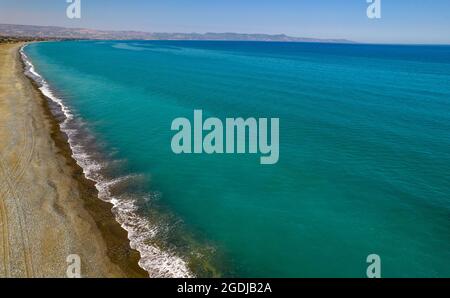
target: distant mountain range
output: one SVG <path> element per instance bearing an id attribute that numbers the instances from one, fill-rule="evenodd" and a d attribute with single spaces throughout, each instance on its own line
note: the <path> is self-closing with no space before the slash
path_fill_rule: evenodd
<path id="1" fill-rule="evenodd" d="M 77 28 L 68 28 L 52 26 L 19 25 L 7 24 L 0 24 L 0 36 L 53 39 L 85 39 L 108 40 L 195 40 L 240 41 L 265 41 L 288 42 L 316 42 L 339 43 L 352 43 L 352 41 L 341 39 L 323 39 L 311 38 L 293 37 L 282 34 L 273 35 L 265 34 L 218 33 L 206 33 L 202 34 L 196 33 L 158 33 L 135 31 L 111 31 Z"/>

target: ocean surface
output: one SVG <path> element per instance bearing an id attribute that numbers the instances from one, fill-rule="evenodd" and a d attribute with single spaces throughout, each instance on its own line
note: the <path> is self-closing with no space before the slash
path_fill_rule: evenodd
<path id="1" fill-rule="evenodd" d="M 450 277 L 450 46 L 412 46 L 300 43 L 176 41 L 71 41 L 37 43 L 27 46 L 24 52 L 31 62 L 27 72 L 37 80 L 43 92 L 53 100 L 53 109 L 69 139 L 76 159 L 90 179 L 96 180 L 101 199 L 113 202 L 117 219 L 128 232 L 132 246 L 141 252 L 141 266 L 155 276 L 320 277 L 366 277 L 367 255 L 377 254 L 381 257 L 381 277 Z M 171 122 L 178 117 L 193 119 L 193 109 L 202 109 L 204 117 L 233 118 L 280 118 L 280 159 L 276 165 L 260 165 L 258 154 L 174 154 L 171 149 Z"/>

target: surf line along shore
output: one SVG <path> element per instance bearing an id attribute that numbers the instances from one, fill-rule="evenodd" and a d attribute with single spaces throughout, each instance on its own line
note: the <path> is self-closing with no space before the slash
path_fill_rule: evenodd
<path id="1" fill-rule="evenodd" d="M 76 253 L 81 259 L 81 277 L 148 277 L 148 273 L 138 266 L 139 254 L 130 248 L 126 233 L 114 219 L 110 204 L 99 200 L 93 182 L 86 179 L 82 170 L 71 157 L 71 151 L 65 135 L 59 130 L 58 122 L 53 116 L 46 98 L 42 94 L 34 83 L 25 76 L 23 63 L 19 51 L 24 43 L 0 44 L 0 203 L 0 277 L 65 277 L 68 265 L 67 257 Z"/>

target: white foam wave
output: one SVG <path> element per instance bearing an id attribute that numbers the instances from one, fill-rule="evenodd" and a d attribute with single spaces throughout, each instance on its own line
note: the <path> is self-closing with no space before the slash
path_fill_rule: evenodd
<path id="1" fill-rule="evenodd" d="M 136 212 L 138 208 L 134 199 L 121 199 L 112 195 L 111 191 L 111 187 L 132 177 L 127 176 L 111 180 L 105 179 L 100 173 L 104 166 L 93 158 L 85 149 L 83 145 L 77 142 L 73 136 L 77 133 L 76 129 L 70 127 L 75 118 L 71 111 L 64 103 L 64 102 L 53 93 L 49 85 L 41 75 L 36 71 L 34 66 L 24 52 L 26 45 L 21 48 L 20 53 L 26 67 L 25 73 L 39 84 L 41 93 L 58 105 L 66 118 L 60 124 L 60 128 L 68 137 L 68 141 L 72 151 L 72 156 L 83 171 L 86 177 L 94 182 L 99 193 L 99 198 L 105 201 L 111 202 L 113 206 L 112 210 L 118 223 L 127 231 L 131 247 L 139 252 L 141 257 L 138 264 L 149 273 L 150 277 L 193 277 L 185 261 L 174 253 L 169 251 L 165 251 L 155 246 L 148 244 L 148 241 L 157 236 L 159 227 L 150 224 L 148 220 L 141 216 Z"/>

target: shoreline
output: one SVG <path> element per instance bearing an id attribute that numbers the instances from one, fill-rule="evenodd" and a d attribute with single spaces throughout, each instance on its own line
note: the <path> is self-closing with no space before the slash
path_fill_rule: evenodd
<path id="1" fill-rule="evenodd" d="M 169 248 L 165 247 L 157 238 L 159 227 L 155 222 L 139 214 L 138 208 L 140 194 L 126 191 L 117 193 L 114 189 L 116 185 L 129 183 L 141 175 L 133 173 L 126 173 L 112 176 L 106 173 L 114 166 L 115 162 L 123 162 L 109 158 L 108 153 L 98 148 L 92 132 L 86 129 L 84 120 L 80 118 L 64 100 L 58 92 L 51 87 L 44 77 L 36 71 L 32 62 L 23 50 L 27 45 L 23 45 L 19 52 L 23 62 L 25 75 L 44 98 L 51 117 L 55 120 L 62 137 L 61 143 L 63 147 L 67 146 L 67 158 L 74 162 L 75 167 L 80 171 L 80 176 L 83 184 L 87 183 L 97 200 L 108 205 L 107 211 L 117 225 L 121 228 L 121 232 L 125 232 L 125 236 L 128 247 L 119 249 L 120 252 L 131 251 L 137 253 L 137 261 L 133 259 L 133 264 L 138 264 L 139 269 L 145 270 L 150 277 L 193 277 L 191 269 L 186 262 Z M 108 229 L 103 233 L 106 240 L 109 240 L 110 231 Z M 112 259 L 119 259 L 124 256 L 119 253 L 118 257 Z M 94 214 L 93 218 L 98 218 L 98 214 Z M 114 246 L 112 252 L 117 250 Z M 117 230 L 112 232 L 117 235 Z"/>
<path id="2" fill-rule="evenodd" d="M 24 118 L 30 118 L 32 145 L 32 152 L 27 156 L 30 164 L 24 165 L 10 160 L 20 158 L 19 147 L 14 145 L 17 137 L 15 132 L 10 133 L 0 128 L 0 138 L 11 143 L 0 147 L 9 188 L 0 188 L 2 239 L 1 262 L 3 269 L 0 275 L 15 277 L 64 277 L 67 267 L 66 257 L 71 254 L 79 254 L 81 259 L 81 276 L 86 277 L 148 277 L 148 273 L 138 265 L 140 257 L 138 252 L 130 247 L 126 232 L 115 219 L 111 210 L 112 204 L 99 199 L 95 183 L 85 177 L 83 170 L 72 157 L 73 152 L 69 145 L 67 136 L 60 130 L 60 123 L 53 114 L 47 98 L 42 93 L 37 84 L 24 73 L 25 64 L 21 56 L 20 50 L 26 43 L 0 44 L 1 54 L 0 59 L 14 60 L 12 65 L 2 60 L 2 67 L 10 71 L 10 75 L 0 80 L 0 114 L 5 114 L 3 126 L 15 125 L 18 120 L 16 116 L 19 104 L 10 103 L 6 99 L 14 90 L 4 80 L 15 80 L 15 87 L 21 89 L 20 100 L 26 111 L 22 111 Z M 21 229 L 18 234 L 13 228 L 13 209 L 18 205 L 27 205 L 23 212 L 17 216 Z M 12 203 L 7 194 L 13 192 L 24 192 Z M 18 163 L 23 173 L 21 177 L 14 177 L 14 168 Z M 40 176 L 44 170 L 53 174 L 50 176 Z M 37 185 L 39 189 L 31 190 L 30 182 Z M 21 240 L 20 248 L 13 244 Z M 13 168 L 13 174 L 8 174 L 9 168 Z M 19 249 L 23 247 L 23 260 Z"/>
<path id="3" fill-rule="evenodd" d="M 107 247 L 107 254 L 111 261 L 120 267 L 127 277 L 148 277 L 148 273 L 138 265 L 140 257 L 138 252 L 130 247 L 127 233 L 115 219 L 111 211 L 113 204 L 103 201 L 98 198 L 98 191 L 95 186 L 95 182 L 86 178 L 82 168 L 77 163 L 73 156 L 73 151 L 70 146 L 67 135 L 61 130 L 59 121 L 52 112 L 49 103 L 49 99 L 43 94 L 34 80 L 24 74 L 24 75 L 31 83 L 37 92 L 41 95 L 42 101 L 42 106 L 52 125 L 51 132 L 51 136 L 61 153 L 65 158 L 68 164 L 73 170 L 73 176 L 77 182 L 80 190 L 83 194 L 81 198 L 85 208 L 89 213 L 95 222 L 100 232 Z M 25 70 L 24 62 L 20 54 L 20 52 L 26 44 L 19 48 L 19 58 L 22 64 L 23 70 Z"/>

